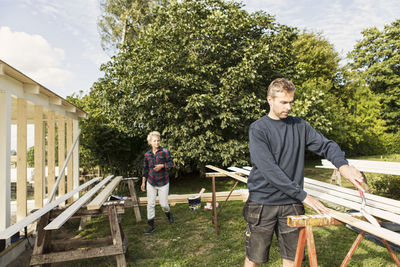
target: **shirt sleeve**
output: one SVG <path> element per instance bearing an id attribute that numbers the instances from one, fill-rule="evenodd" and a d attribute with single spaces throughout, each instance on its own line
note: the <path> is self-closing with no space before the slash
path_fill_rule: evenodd
<path id="1" fill-rule="evenodd" d="M 164 169 L 165 168 L 167 170 L 171 169 L 173 166 L 173 160 L 171 156 L 170 151 L 168 149 L 164 149 L 165 157 Z"/>
<path id="2" fill-rule="evenodd" d="M 251 159 L 255 164 L 260 172 L 263 178 L 274 187 L 292 198 L 302 201 L 306 198 L 307 194 L 298 184 L 290 179 L 279 166 L 275 160 L 272 154 L 268 145 L 268 141 L 262 131 L 252 128 L 251 128 L 249 132 L 250 146 L 250 151 Z"/>
<path id="3" fill-rule="evenodd" d="M 345 153 L 342 151 L 337 143 L 324 137 L 322 134 L 317 131 L 306 122 L 305 121 L 306 127 L 306 149 L 310 150 L 320 156 L 322 156 L 327 159 L 338 169 L 342 166 L 348 164 L 348 162 L 345 157 Z"/>
<path id="4" fill-rule="evenodd" d="M 145 177 L 146 179 L 148 178 L 149 166 L 148 160 L 146 156 L 146 155 L 145 153 L 143 166 L 142 173 L 142 177 Z"/>

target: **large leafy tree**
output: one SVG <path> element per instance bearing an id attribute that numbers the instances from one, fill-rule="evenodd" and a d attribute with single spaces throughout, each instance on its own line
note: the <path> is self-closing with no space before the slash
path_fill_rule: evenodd
<path id="1" fill-rule="evenodd" d="M 138 136 L 145 136 L 150 130 L 159 130 L 162 134 L 163 141 L 172 151 L 177 167 L 188 166 L 199 168 L 208 163 L 213 163 L 226 166 L 232 164 L 248 164 L 248 128 L 251 123 L 266 113 L 266 88 L 270 81 L 277 77 L 293 77 L 295 68 L 292 45 L 297 33 L 295 29 L 277 24 L 269 14 L 261 12 L 250 14 L 243 10 L 238 3 L 219 0 L 184 0 L 169 3 L 168 8 L 162 7 L 156 8 L 152 22 L 137 37 L 135 42 L 127 43 L 125 48 L 107 64 L 102 67 L 106 75 L 95 84 L 92 91 L 103 111 L 121 131 Z"/>
<path id="2" fill-rule="evenodd" d="M 100 3 L 102 14 L 99 19 L 98 26 L 101 38 L 101 44 L 104 50 L 116 52 L 117 46 L 126 42 L 130 42 L 134 40 L 142 29 L 151 22 L 151 12 L 154 7 L 166 1 L 160 0 L 101 0 Z"/>
<path id="3" fill-rule="evenodd" d="M 352 70 L 356 71 L 361 78 L 365 80 L 373 92 L 380 96 L 383 110 L 382 117 L 386 122 L 387 128 L 389 132 L 395 133 L 399 133 L 400 115 L 400 20 L 397 20 L 389 25 L 386 25 L 382 31 L 379 30 L 375 27 L 367 29 L 362 32 L 363 39 L 357 43 L 354 49 L 349 55 L 351 61 L 349 66 Z"/>

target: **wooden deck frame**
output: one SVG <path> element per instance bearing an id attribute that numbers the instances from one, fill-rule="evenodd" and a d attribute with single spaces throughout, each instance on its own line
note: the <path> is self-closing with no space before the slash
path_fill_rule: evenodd
<path id="1" fill-rule="evenodd" d="M 83 259 L 99 257 L 114 256 L 117 262 L 117 266 L 122 267 L 127 266 L 124 253 L 125 254 L 127 250 L 127 238 L 124 234 L 118 217 L 118 213 L 121 213 L 121 207 L 123 210 L 123 205 L 113 204 L 111 205 L 103 206 L 102 208 L 96 211 L 89 211 L 91 216 L 102 215 L 108 215 L 111 232 L 111 237 L 104 237 L 91 240 L 70 240 L 66 243 L 61 245 L 57 242 L 53 245 L 54 240 L 51 239 L 52 230 L 46 231 L 43 227 L 50 221 L 51 211 L 42 217 L 37 227 L 37 236 L 33 253 L 31 258 L 30 265 L 39 265 Z M 86 215 L 82 208 L 81 216 L 87 216 Z M 54 250 L 58 250 L 62 247 L 64 250 L 55 252 Z M 97 245 L 97 247 L 88 247 L 92 245 Z M 64 249 L 74 249 L 72 250 L 66 250 Z M 101 247 L 98 246 L 100 243 Z"/>

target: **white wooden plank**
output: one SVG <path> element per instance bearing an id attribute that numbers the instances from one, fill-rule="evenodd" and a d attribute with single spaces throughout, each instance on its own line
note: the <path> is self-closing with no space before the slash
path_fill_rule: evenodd
<path id="1" fill-rule="evenodd" d="M 359 196 L 359 192 L 357 190 L 341 187 L 323 182 L 312 179 L 306 177 L 304 178 L 305 184 L 307 183 L 324 187 L 344 192 L 351 195 Z M 400 201 L 387 198 L 368 193 L 365 193 L 366 200 L 369 200 L 383 203 L 387 205 L 392 205 L 392 206 L 400 208 Z"/>
<path id="2" fill-rule="evenodd" d="M 233 174 L 227 171 L 211 165 L 206 165 L 206 167 L 213 170 L 224 174 L 230 177 L 245 183 L 247 184 L 247 178 L 245 178 L 236 174 Z"/>
<path id="3" fill-rule="evenodd" d="M 347 214 L 342 213 L 332 210 L 331 211 L 331 216 L 336 219 L 343 222 L 372 234 L 398 245 L 400 245 L 400 234 L 393 231 L 391 231 L 385 228 L 375 226 L 369 223 L 355 218 Z"/>
<path id="4" fill-rule="evenodd" d="M 248 176 L 250 173 L 250 171 L 240 168 L 236 167 L 232 166 L 234 167 L 228 167 L 229 170 L 237 172 Z"/>
<path id="5" fill-rule="evenodd" d="M 103 180 L 76 201 L 63 212 L 44 228 L 46 230 L 55 230 L 60 228 L 70 217 L 88 201 L 99 189 L 111 179 L 113 178 L 113 175 L 110 175 Z"/>
<path id="6" fill-rule="evenodd" d="M 309 189 L 318 191 L 330 194 L 330 195 L 358 203 L 360 206 L 362 200 L 360 196 L 361 195 L 355 195 L 344 193 L 344 192 L 331 189 L 306 183 L 304 185 L 305 190 Z M 395 213 L 400 214 L 400 209 L 396 207 L 379 202 L 368 200 L 366 200 L 366 206 L 370 206 L 371 207 L 388 211 Z"/>
<path id="7" fill-rule="evenodd" d="M 364 172 L 377 173 L 392 175 L 400 175 L 400 163 L 394 162 L 375 161 L 353 160 L 348 160 L 350 165 L 355 167 L 359 170 Z M 336 169 L 336 167 L 329 161 L 325 159 L 323 159 L 322 161 L 321 159 L 322 166 L 316 166 L 317 168 Z"/>
<path id="8" fill-rule="evenodd" d="M 243 169 L 251 171 L 252 169 L 252 167 L 250 166 L 244 166 Z"/>
<path id="9" fill-rule="evenodd" d="M 351 209 L 354 209 L 359 211 L 361 207 L 361 205 L 355 202 L 344 199 L 330 195 L 330 194 L 310 189 L 305 189 L 306 192 L 313 196 L 318 198 L 322 200 L 329 201 L 333 203 L 341 205 Z M 366 206 L 365 209 L 368 213 L 377 217 L 390 221 L 400 224 L 400 216 L 396 214 L 379 209 L 374 208 Z"/>
<path id="10" fill-rule="evenodd" d="M 118 176 L 109 183 L 106 188 L 101 191 L 87 206 L 87 209 L 90 210 L 99 209 L 113 191 L 117 186 L 122 179 L 122 176 Z"/>
<path id="11" fill-rule="evenodd" d="M 28 225 L 34 222 L 40 218 L 40 217 L 59 205 L 61 203 L 68 199 L 70 197 L 77 192 L 78 192 L 84 189 L 92 184 L 96 182 L 101 178 L 99 177 L 95 178 L 94 178 L 72 191 L 67 194 L 60 197 L 50 203 L 47 204 L 42 208 L 29 215 L 17 223 L 9 227 L 5 230 L 1 232 L 0 233 L 0 239 L 5 239 L 9 238 L 16 233 L 21 230 Z"/>

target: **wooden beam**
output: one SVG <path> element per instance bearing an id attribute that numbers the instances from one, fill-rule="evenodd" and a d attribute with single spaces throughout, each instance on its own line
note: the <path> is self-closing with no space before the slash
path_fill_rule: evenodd
<path id="1" fill-rule="evenodd" d="M 47 160 L 48 164 L 48 168 L 47 185 L 48 189 L 47 192 L 51 192 L 53 189 L 55 182 L 55 148 L 56 150 L 55 143 L 55 112 L 53 111 L 48 111 L 48 121 L 47 119 L 48 134 L 47 138 L 48 144 L 48 150 L 47 148 L 48 153 Z"/>
<path id="2" fill-rule="evenodd" d="M 8 227 L 11 218 L 10 213 L 11 182 L 10 181 L 10 167 L 11 133 L 11 94 L 7 91 L 0 90 L 0 157 L 0 231 Z"/>
<path id="3" fill-rule="evenodd" d="M 75 213 L 71 218 L 77 218 L 87 216 L 104 216 L 109 214 L 108 206 L 109 206 L 107 201 L 100 209 L 94 210 L 89 210 L 85 207 L 82 207 L 78 210 Z M 54 208 L 51 212 L 50 220 L 57 217 L 69 207 L 63 206 L 65 207 L 62 207 Z M 116 208 L 117 214 L 123 214 L 125 211 L 125 203 L 121 201 L 117 203 L 113 203 L 113 204 Z"/>
<path id="4" fill-rule="evenodd" d="M 57 106 L 61 106 L 62 104 L 62 99 L 59 97 L 53 96 L 52 95 L 49 99 L 50 104 L 57 105 Z"/>
<path id="5" fill-rule="evenodd" d="M 353 202 L 360 206 L 361 206 L 362 199 L 359 194 L 357 195 L 347 193 L 342 191 L 315 185 L 313 184 L 306 183 L 305 182 L 304 187 L 307 192 L 308 189 L 321 192 L 326 193 L 332 196 L 340 198 L 344 200 L 348 200 Z M 374 208 L 383 210 L 394 213 L 395 214 L 400 214 L 400 208 L 387 204 L 368 199 L 367 201 L 366 199 L 366 205 L 367 209 L 372 208 Z M 359 192 L 356 190 L 351 190 L 357 193 Z M 339 187 L 337 188 L 341 189 L 343 188 Z M 350 190 L 352 189 L 348 189 L 346 190 Z"/>
<path id="6" fill-rule="evenodd" d="M 359 192 L 356 190 L 341 187 L 327 183 L 326 183 L 312 179 L 305 177 L 304 180 L 305 184 L 310 184 L 335 190 L 343 192 L 347 194 L 355 196 L 359 196 Z M 400 201 L 388 198 L 383 197 L 368 193 L 365 193 L 366 200 L 374 201 L 389 205 L 396 207 L 400 209 Z"/>
<path id="7" fill-rule="evenodd" d="M 224 174 L 234 179 L 238 180 L 247 184 L 247 178 L 245 178 L 236 174 L 232 174 L 232 173 L 227 171 L 211 165 L 206 165 L 206 167 L 213 170 Z"/>
<path id="8" fill-rule="evenodd" d="M 238 173 L 242 173 L 241 174 L 249 176 L 250 175 L 250 171 L 240 168 L 236 167 L 228 167 L 229 170 L 234 171 Z"/>
<path id="9" fill-rule="evenodd" d="M 36 265 L 52 263 L 68 261 L 98 257 L 112 256 L 113 255 L 123 254 L 123 250 L 121 247 L 117 247 L 112 245 L 104 247 L 98 248 L 83 248 L 79 250 L 68 251 L 62 252 L 57 252 L 38 255 L 32 255 L 31 258 L 30 265 Z"/>
<path id="10" fill-rule="evenodd" d="M 0 75 L 5 75 L 5 65 L 0 63 Z"/>
<path id="11" fill-rule="evenodd" d="M 88 211 L 89 210 L 92 210 L 99 209 L 102 205 L 107 199 L 118 185 L 121 180 L 122 180 L 122 176 L 119 176 L 115 178 L 106 186 L 106 188 L 101 191 L 87 206 Z"/>
<path id="12" fill-rule="evenodd" d="M 79 146 L 79 134 L 80 136 L 79 121 L 77 120 L 73 120 L 72 124 L 73 128 L 73 140 L 77 140 L 75 145 L 74 148 L 71 160 L 73 161 L 73 171 L 72 175 L 73 179 L 73 188 L 75 188 L 79 186 L 80 179 L 80 175 Z M 76 200 L 80 197 L 76 194 L 73 199 Z"/>
<path id="13" fill-rule="evenodd" d="M 71 205 L 62 213 L 43 229 L 48 230 L 55 230 L 60 228 L 65 222 L 91 198 L 97 191 L 111 179 L 113 178 L 113 175 L 110 175 L 103 180 L 85 194 Z"/>
<path id="14" fill-rule="evenodd" d="M 66 155 L 65 154 L 65 119 L 63 115 L 59 115 L 58 117 L 57 115 L 58 123 L 57 121 L 58 131 L 58 175 L 60 174 L 62 167 L 64 164 Z M 60 196 L 65 194 L 65 175 L 63 174 L 61 178 L 60 182 L 58 186 L 58 195 Z"/>
<path id="15" fill-rule="evenodd" d="M 75 239 L 69 240 L 52 240 L 51 245 L 52 250 L 59 251 L 64 251 L 87 247 L 95 245 L 98 246 L 102 246 L 111 245 L 112 243 L 112 237 L 110 236 L 111 237 L 106 237 L 91 239 L 79 239 L 73 240 Z"/>
<path id="16" fill-rule="evenodd" d="M 0 239 L 5 239 L 9 238 L 13 235 L 21 230 L 25 227 L 39 219 L 41 216 L 47 213 L 51 210 L 56 207 L 74 194 L 86 188 L 100 179 L 100 177 L 96 177 L 98 178 L 94 178 L 65 195 L 58 198 L 50 203 L 49 203 L 42 208 L 29 215 L 17 223 L 9 227 L 5 230 L 1 232 L 0 233 Z"/>
<path id="17" fill-rule="evenodd" d="M 17 101 L 17 187 L 16 185 L 17 197 L 16 199 L 17 203 L 17 222 L 26 217 L 27 213 L 27 121 L 26 104 L 26 100 L 22 98 L 18 98 Z"/>
<path id="18" fill-rule="evenodd" d="M 23 84 L 23 89 L 25 93 L 36 94 L 40 94 L 40 87 L 39 85 L 31 84 Z"/>
<path id="19" fill-rule="evenodd" d="M 34 110 L 35 114 L 34 115 L 35 140 L 34 149 L 34 169 L 35 167 L 34 176 L 34 192 L 35 208 L 39 208 L 43 207 L 44 191 L 44 175 L 45 168 L 44 145 L 44 138 L 43 115 L 43 109 L 41 106 L 35 105 Z"/>
<path id="20" fill-rule="evenodd" d="M 66 128 L 67 150 L 69 152 L 71 150 L 73 142 L 73 129 L 72 120 L 71 118 L 67 118 L 66 122 L 67 130 Z M 71 158 L 68 163 L 67 168 L 67 192 L 71 191 L 73 188 L 73 159 Z M 68 204 L 72 203 L 74 201 L 72 197 L 71 199 L 68 200 Z"/>
<path id="21" fill-rule="evenodd" d="M 176 204 L 177 203 L 188 203 L 188 198 L 199 195 L 196 193 L 192 194 L 189 194 L 171 195 L 168 196 L 168 202 L 172 205 Z M 233 191 L 229 199 L 230 200 L 237 200 L 246 201 L 248 196 L 248 191 L 246 190 L 241 190 L 239 191 Z M 216 192 L 217 201 L 225 201 L 230 192 L 226 191 L 228 192 Z M 212 194 L 211 192 L 209 193 L 203 193 L 201 197 L 201 202 L 207 202 L 212 200 Z M 141 206 L 147 205 L 147 197 L 139 197 L 139 202 Z M 157 205 L 159 203 L 159 199 L 157 196 L 156 201 Z"/>
<path id="22" fill-rule="evenodd" d="M 365 231 L 372 234 L 391 242 L 397 245 L 400 245 L 400 234 L 389 230 L 385 228 L 375 226 L 370 223 L 357 219 L 349 215 L 335 211 L 336 210 L 330 210 L 331 214 L 330 215 L 334 218 L 344 223 L 346 223 L 357 228 Z"/>
<path id="23" fill-rule="evenodd" d="M 327 193 L 322 192 L 306 188 L 305 191 L 311 195 L 318 198 L 322 200 L 329 201 L 333 203 L 357 210 L 360 210 L 361 206 L 361 204 L 338 197 L 333 196 Z M 393 222 L 400 224 L 400 216 L 391 212 L 374 208 L 367 206 L 366 205 L 365 209 L 368 213 L 374 216 Z"/>

